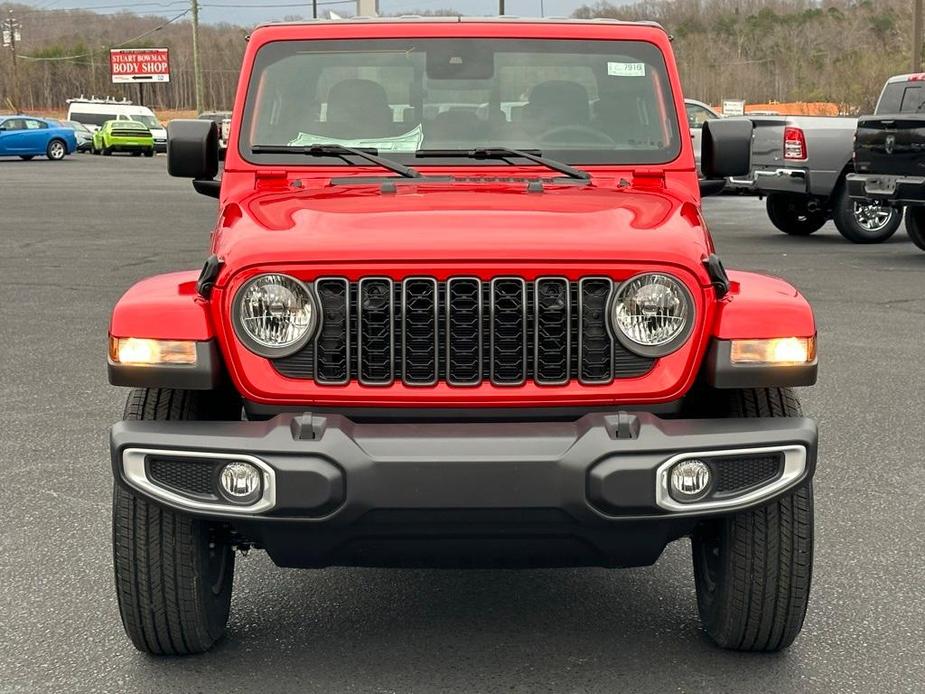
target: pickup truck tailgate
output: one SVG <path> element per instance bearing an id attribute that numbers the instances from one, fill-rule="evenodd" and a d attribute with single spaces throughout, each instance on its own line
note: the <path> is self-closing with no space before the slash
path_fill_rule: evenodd
<path id="1" fill-rule="evenodd" d="M 925 176 L 925 114 L 900 114 L 867 116 L 859 118 L 854 148 L 854 169 L 860 174 L 888 174 L 896 176 Z"/>

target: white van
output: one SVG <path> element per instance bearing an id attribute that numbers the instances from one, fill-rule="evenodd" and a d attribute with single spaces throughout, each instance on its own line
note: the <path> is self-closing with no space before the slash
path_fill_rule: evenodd
<path id="1" fill-rule="evenodd" d="M 155 151 L 166 152 L 167 135 L 166 130 L 152 110 L 144 106 L 135 105 L 129 100 L 118 101 L 107 99 L 68 99 L 67 120 L 75 121 L 83 124 L 93 131 L 97 129 L 108 120 L 131 120 L 143 123 L 151 131 L 155 144 Z"/>

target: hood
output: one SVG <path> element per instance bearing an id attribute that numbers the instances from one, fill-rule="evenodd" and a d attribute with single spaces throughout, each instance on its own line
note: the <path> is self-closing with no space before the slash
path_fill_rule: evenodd
<path id="1" fill-rule="evenodd" d="M 509 263 L 626 262 L 674 265 L 689 268 L 706 282 L 701 260 L 712 251 L 701 217 L 694 204 L 682 201 L 666 190 L 621 189 L 573 185 L 547 185 L 543 192 L 528 192 L 525 185 L 492 186 L 488 184 L 411 184 L 396 184 L 396 192 L 381 192 L 378 185 L 330 186 L 316 190 L 257 191 L 240 202 L 227 203 L 212 247 L 230 270 L 281 263 L 348 263 L 451 262 L 455 264 L 494 262 Z"/>

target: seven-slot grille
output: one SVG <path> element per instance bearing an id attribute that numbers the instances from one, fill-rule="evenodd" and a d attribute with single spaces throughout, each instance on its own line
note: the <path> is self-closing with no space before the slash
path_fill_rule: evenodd
<path id="1" fill-rule="evenodd" d="M 355 283 L 342 278 L 318 278 L 313 284 L 323 318 L 318 336 L 301 351 L 272 361 L 282 375 L 295 378 L 312 378 L 320 385 L 336 385 L 356 380 L 365 385 L 389 385 L 396 381 L 415 386 L 431 386 L 441 380 L 458 387 L 489 382 L 499 386 L 518 385 L 531 381 L 543 385 L 561 385 L 575 379 L 587 384 L 600 384 L 648 373 L 655 360 L 631 353 L 611 336 L 607 323 L 607 306 L 615 284 L 607 277 L 588 277 L 574 283 L 563 277 L 542 277 L 531 283 L 518 277 L 497 277 L 489 281 L 471 277 L 454 277 L 442 283 L 431 277 L 410 277 L 400 282 L 380 277 L 366 277 Z"/>

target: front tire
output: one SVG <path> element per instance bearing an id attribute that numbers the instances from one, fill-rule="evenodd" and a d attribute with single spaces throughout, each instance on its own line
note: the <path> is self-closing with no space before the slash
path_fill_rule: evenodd
<path id="1" fill-rule="evenodd" d="M 833 220 L 842 236 L 853 243 L 864 244 L 882 243 L 890 238 L 899 227 L 902 221 L 903 212 L 901 208 L 890 207 L 877 202 L 853 200 L 848 193 L 847 186 L 842 185 L 835 200 Z"/>
<path id="2" fill-rule="evenodd" d="M 921 250 L 925 251 L 925 207 L 917 206 L 911 206 L 906 209 L 905 227 L 908 234 L 913 243 Z"/>
<path id="3" fill-rule="evenodd" d="M 59 139 L 53 139 L 48 144 L 46 150 L 46 155 L 49 160 L 56 161 L 62 160 L 67 154 L 67 147 L 63 141 Z"/>
<path id="4" fill-rule="evenodd" d="M 692 536 L 692 553 L 699 612 L 705 632 L 721 647 L 741 651 L 778 651 L 789 646 L 801 631 L 809 599 L 813 559 L 813 493 L 811 484 L 806 484 L 765 506 L 701 523 Z M 726 394 L 725 415 L 731 417 L 788 417 L 801 415 L 800 403 L 789 388 L 770 388 L 732 391 Z"/>
<path id="5" fill-rule="evenodd" d="M 230 609 L 234 568 L 234 553 L 220 525 L 170 510 L 144 497 L 116 481 L 113 496 L 113 546 L 115 582 L 119 609 L 125 631 L 137 649 L 154 655 L 182 655 L 206 652 L 223 636 Z M 208 392 L 165 389 L 136 389 L 129 394 L 124 416 L 125 420 L 201 420 L 234 416 L 236 399 L 219 400 Z"/>
<path id="6" fill-rule="evenodd" d="M 809 207 L 810 198 L 806 196 L 800 196 L 781 193 L 774 193 L 767 195 L 766 208 L 769 219 L 776 228 L 789 235 L 798 236 L 808 236 L 821 228 L 827 220 L 825 213 L 819 210 L 811 211 Z"/>
<path id="7" fill-rule="evenodd" d="M 108 147 L 104 146 L 101 150 L 102 155 L 107 156 L 111 156 L 112 154 L 112 150 Z"/>

